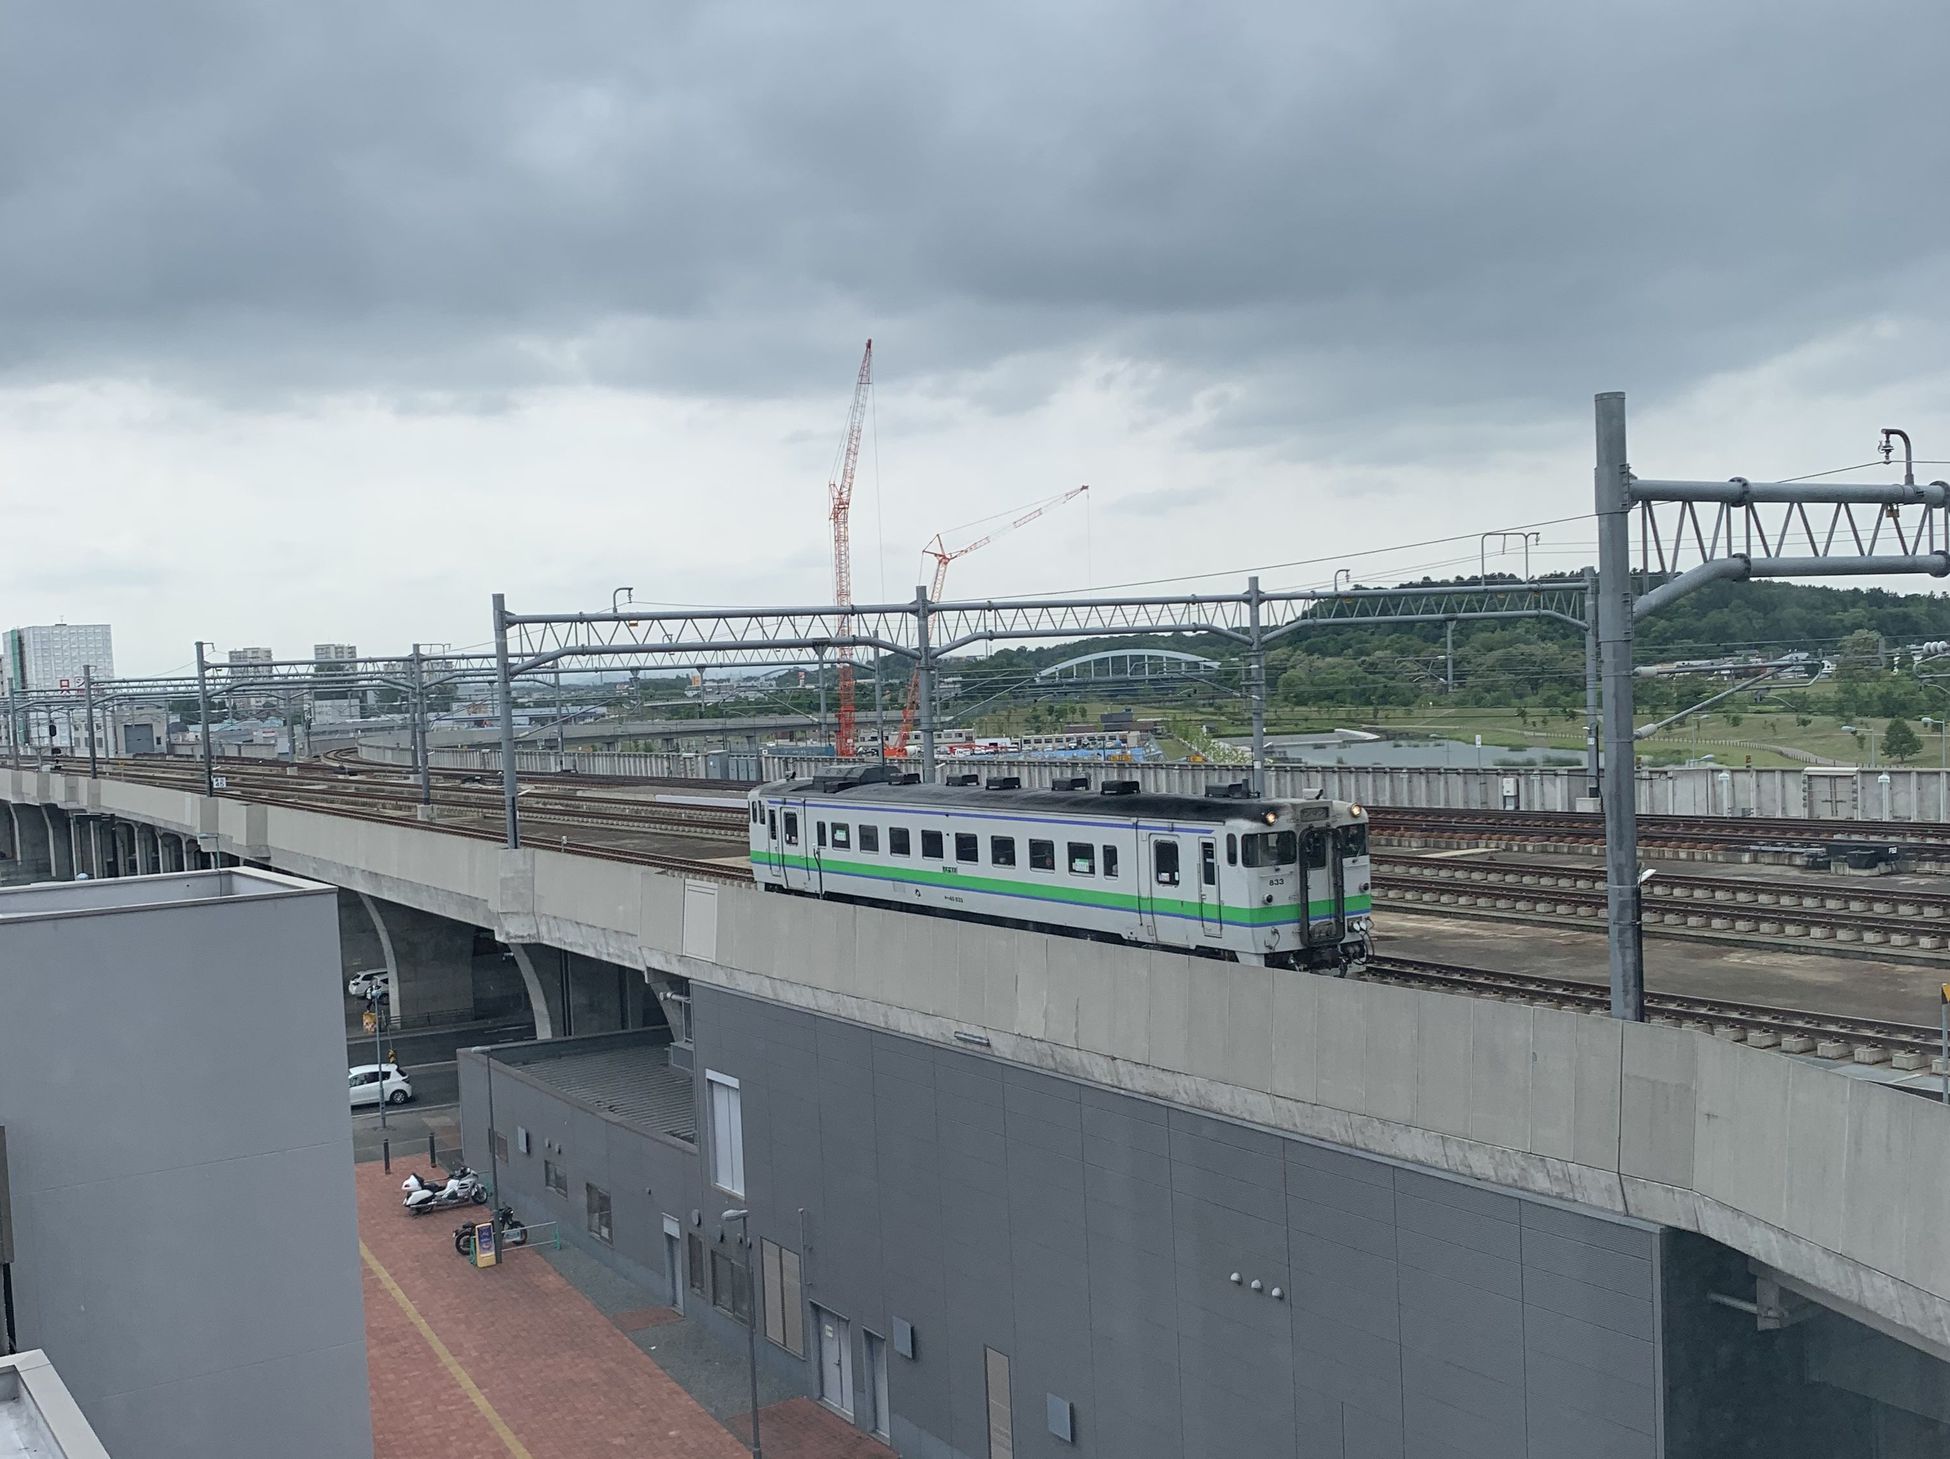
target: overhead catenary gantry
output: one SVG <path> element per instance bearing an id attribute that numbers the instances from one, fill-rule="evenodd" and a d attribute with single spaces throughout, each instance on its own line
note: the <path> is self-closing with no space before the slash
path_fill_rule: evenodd
<path id="1" fill-rule="evenodd" d="M 1377 589 L 1263 591 L 1255 576 L 1241 593 L 934 602 L 924 585 L 908 603 L 621 611 L 559 614 L 510 612 L 503 594 L 493 598 L 493 629 L 503 681 L 548 668 L 588 669 L 652 657 L 695 666 L 791 662 L 795 654 L 812 667 L 839 649 L 868 650 L 912 664 L 919 677 L 920 774 L 931 779 L 936 768 L 934 682 L 944 658 L 971 647 L 1141 635 L 1205 634 L 1227 640 L 1245 651 L 1252 730 L 1252 773 L 1257 784 L 1265 767 L 1266 649 L 1289 635 L 1313 627 L 1362 624 L 1383 626 L 1548 618 L 1585 631 L 1588 622 L 1585 580 Z M 512 701 L 503 693 L 501 734 L 507 845 L 520 846 Z"/>
<path id="2" fill-rule="evenodd" d="M 1616 1018 L 1643 1020 L 1645 999 L 1635 793 L 1633 623 L 1710 583 L 1772 578 L 1876 577 L 1950 574 L 1950 486 L 1941 481 L 1918 485 L 1908 470 L 1902 483 L 1699 481 L 1640 479 L 1631 470 L 1626 449 L 1625 396 L 1615 392 L 1595 396 L 1596 462 L 1594 477 L 1600 548 L 1594 601 L 1603 686 L 1603 798 L 1607 841 L 1607 890 L 1612 1012 Z M 1638 571 L 1662 581 L 1641 595 L 1633 583 L 1632 525 L 1638 523 Z"/>

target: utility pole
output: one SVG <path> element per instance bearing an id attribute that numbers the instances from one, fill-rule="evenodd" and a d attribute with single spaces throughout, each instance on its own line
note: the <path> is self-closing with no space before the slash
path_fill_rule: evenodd
<path id="1" fill-rule="evenodd" d="M 1607 391 L 1595 399 L 1596 461 L 1594 480 L 1599 539 L 1597 630 L 1602 685 L 1603 747 L 1601 793 L 1605 811 L 1606 841 L 1607 922 L 1611 956 L 1611 1010 L 1616 1019 L 1644 1021 L 1643 955 L 1636 817 L 1632 667 L 1633 632 L 1630 557 L 1631 476 L 1626 454 L 1624 394 Z"/>
<path id="2" fill-rule="evenodd" d="M 917 643 L 918 725 L 921 743 L 923 783 L 933 783 L 936 765 L 934 678 L 930 640 L 929 597 L 926 585 L 917 585 L 915 602 Z"/>
<path id="3" fill-rule="evenodd" d="M 1600 738 L 1600 658 L 1598 616 L 1598 575 L 1595 569 L 1586 568 L 1583 573 L 1586 602 L 1585 665 L 1585 730 L 1587 746 L 1587 796 L 1594 799 L 1601 797 Z"/>
<path id="4" fill-rule="evenodd" d="M 1248 686 L 1250 702 L 1253 782 L 1255 794 L 1264 794 L 1266 785 L 1265 696 L 1266 668 L 1259 577 L 1248 578 L 1247 597 L 1249 628 Z"/>
<path id="5" fill-rule="evenodd" d="M 421 645 L 417 642 L 412 645 L 410 664 L 411 684 L 411 740 L 420 786 L 420 803 L 424 806 L 431 805 L 429 753 L 429 739 L 427 731 L 427 710 Z"/>
<path id="6" fill-rule="evenodd" d="M 207 798 L 215 795 L 212 743 L 209 719 L 210 711 L 206 671 L 205 642 L 199 639 L 196 644 L 196 662 L 201 748 L 204 773 L 204 793 Z"/>
<path id="7" fill-rule="evenodd" d="M 91 779 L 99 779 L 99 774 L 96 742 L 92 671 L 93 665 L 84 665 L 83 679 L 86 731 L 88 743 L 89 775 Z"/>
<path id="8" fill-rule="evenodd" d="M 500 731 L 505 831 L 505 843 L 508 849 L 518 849 L 521 844 L 517 803 L 518 790 L 512 684 L 504 594 L 496 593 L 492 597 L 497 680 L 500 708 Z"/>

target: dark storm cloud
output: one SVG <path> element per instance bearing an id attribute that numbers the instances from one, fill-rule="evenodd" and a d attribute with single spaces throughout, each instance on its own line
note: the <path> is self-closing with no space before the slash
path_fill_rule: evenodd
<path id="1" fill-rule="evenodd" d="M 1931 91 L 1950 20 L 1942 4 L 1569 3 L 1186 6 L 1142 2 L 1006 7 L 570 4 L 305 6 L 13 3 L 0 15 L 0 367 L 13 382 L 123 374 L 232 398 L 346 388 L 492 409 L 512 388 L 580 380 L 718 395 L 840 394 L 859 337 L 875 332 L 889 373 L 1002 412 L 1028 405 L 1088 367 L 1126 371 L 1163 414 L 1204 398 L 1209 441 L 1255 444 L 1313 432 L 1329 445 L 1402 413 L 1508 418 L 1610 387 L 1671 391 L 1879 313 L 1932 308 L 1943 279 L 1945 129 Z"/>

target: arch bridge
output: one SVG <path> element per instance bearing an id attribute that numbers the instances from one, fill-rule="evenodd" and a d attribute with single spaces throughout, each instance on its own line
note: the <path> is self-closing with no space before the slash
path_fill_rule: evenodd
<path id="1" fill-rule="evenodd" d="M 1111 681 L 1146 681 L 1193 678 L 1216 672 L 1222 667 L 1218 661 L 1181 651 L 1156 648 L 1116 648 L 1076 657 L 1037 671 L 1035 679 L 1040 682 Z"/>

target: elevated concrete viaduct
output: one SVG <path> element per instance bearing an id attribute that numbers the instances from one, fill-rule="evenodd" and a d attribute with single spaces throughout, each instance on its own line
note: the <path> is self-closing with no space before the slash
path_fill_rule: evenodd
<path id="1" fill-rule="evenodd" d="M 1950 1350 L 1950 1108 L 1696 1032 L 1512 1004 L 1309 976 L 780 896 L 606 861 L 374 821 L 108 781 L 7 772 L 0 785 L 24 844 L 46 855 L 42 807 L 141 822 L 228 855 L 335 884 L 353 893 L 491 931 L 512 951 L 544 1037 L 576 1021 L 607 968 L 623 967 L 670 996 L 695 983 L 955 1049 L 979 1045 L 1001 1060 L 1226 1119 L 1707 1237 L 1744 1256 L 1763 1282 L 1805 1294 L 1940 1361 Z"/>

